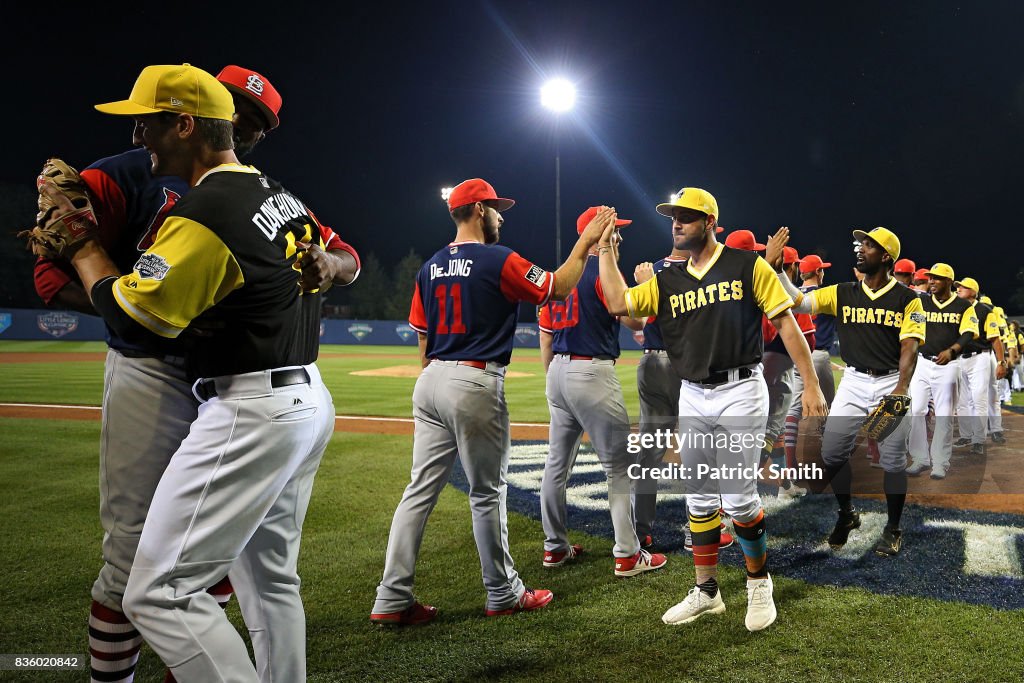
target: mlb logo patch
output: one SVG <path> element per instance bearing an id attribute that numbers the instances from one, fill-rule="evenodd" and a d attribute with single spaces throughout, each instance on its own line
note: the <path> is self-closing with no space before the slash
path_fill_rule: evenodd
<path id="1" fill-rule="evenodd" d="M 927 319 L 925 314 L 921 312 L 913 312 L 910 316 L 911 320 L 916 323 L 925 323 Z"/>
<path id="2" fill-rule="evenodd" d="M 525 279 L 539 287 L 543 286 L 547 276 L 547 272 L 535 265 L 530 267 L 530 268 L 525 275 Z"/>

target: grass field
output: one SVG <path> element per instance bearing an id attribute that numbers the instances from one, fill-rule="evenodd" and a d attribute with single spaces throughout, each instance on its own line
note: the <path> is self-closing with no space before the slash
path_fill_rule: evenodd
<path id="1" fill-rule="evenodd" d="M 390 630 L 371 626 L 367 619 L 381 571 L 391 514 L 408 479 L 410 437 L 338 432 L 331 443 L 319 473 L 305 530 L 300 568 L 307 614 L 310 680 L 604 680 L 829 681 L 1021 681 L 1024 668 L 1019 647 L 1024 634 L 1024 613 L 928 599 L 880 595 L 862 589 L 819 586 L 775 576 L 780 620 L 765 632 L 750 634 L 742 627 L 745 605 L 742 571 L 724 566 L 721 580 L 728 613 L 683 627 L 664 627 L 659 616 L 692 585 L 693 563 L 688 555 L 672 555 L 665 571 L 630 579 L 613 578 L 610 539 L 577 533 L 573 539 L 589 549 L 578 565 L 547 571 L 540 566 L 543 535 L 539 521 L 510 514 L 511 551 L 528 586 L 554 589 L 557 601 L 540 612 L 493 620 L 483 619 L 484 596 L 465 494 L 449 486 L 429 522 L 418 566 L 417 596 L 441 608 L 440 621 L 426 628 Z M 62 654 L 85 652 L 89 589 L 100 566 L 96 462 L 99 422 L 0 418 L 0 551 L 5 561 L 0 583 L 5 608 L 0 619 L 0 652 Z M 352 376 L 349 372 L 383 365 L 364 355 L 396 353 L 395 349 L 325 347 L 322 367 L 340 413 L 408 416 L 412 380 Z M 4 364 L 0 401 L 97 404 L 102 380 L 101 362 Z M 538 361 L 535 377 L 509 380 L 507 388 L 513 421 L 542 421 L 547 418 Z M 0 681 L 85 680 L 83 673 L 0 673 Z M 0 343 L 3 351 L 101 351 L 103 347 L 51 343 L 35 348 Z M 162 668 L 152 653 L 144 649 L 137 681 L 160 681 Z M 632 365 L 618 367 L 628 397 L 635 385 Z M 528 372 L 537 355 L 517 355 L 514 369 Z M 235 606 L 229 616 L 243 628 Z M 388 358 L 383 364 L 416 363 Z M 636 416 L 635 395 L 629 413 Z"/>

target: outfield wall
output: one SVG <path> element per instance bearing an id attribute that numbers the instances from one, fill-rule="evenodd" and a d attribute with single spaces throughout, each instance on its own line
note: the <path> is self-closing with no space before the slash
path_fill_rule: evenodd
<path id="1" fill-rule="evenodd" d="M 21 340 L 36 340 L 103 341 L 105 337 L 105 327 L 100 318 L 68 311 L 11 309 L 0 311 L 0 339 Z M 417 335 L 406 322 L 389 320 L 362 320 L 326 319 L 321 322 L 321 344 L 367 345 L 416 345 Z M 517 347 L 539 348 L 537 323 L 519 323 L 514 340 Z M 627 328 L 620 328 L 620 344 L 623 350 L 641 349 L 641 344 Z"/>

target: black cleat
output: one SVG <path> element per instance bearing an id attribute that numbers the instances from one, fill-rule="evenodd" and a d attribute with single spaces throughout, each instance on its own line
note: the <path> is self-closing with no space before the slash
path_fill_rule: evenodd
<path id="1" fill-rule="evenodd" d="M 971 455 L 980 456 L 985 456 L 986 452 L 984 444 L 980 443 L 976 443 L 971 446 Z"/>
<path id="2" fill-rule="evenodd" d="M 902 541 L 902 532 L 900 529 L 891 527 L 886 525 L 880 538 L 874 547 L 874 551 L 878 556 L 889 557 L 894 556 L 900 552 Z"/>
<path id="3" fill-rule="evenodd" d="M 991 437 L 993 442 L 1001 445 L 1006 443 L 1006 440 L 1002 432 L 992 432 Z"/>
<path id="4" fill-rule="evenodd" d="M 962 448 L 970 446 L 972 442 L 970 438 L 960 437 L 953 443 L 953 447 L 958 448 Z"/>
<path id="5" fill-rule="evenodd" d="M 836 524 L 832 532 L 828 538 L 828 544 L 834 550 L 841 549 L 846 543 L 851 531 L 861 526 L 861 520 L 859 515 L 856 510 L 852 510 L 846 513 L 840 511 Z"/>

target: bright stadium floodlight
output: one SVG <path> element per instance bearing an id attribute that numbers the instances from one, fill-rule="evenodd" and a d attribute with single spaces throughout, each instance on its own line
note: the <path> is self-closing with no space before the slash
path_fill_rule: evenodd
<path id="1" fill-rule="evenodd" d="M 571 82 L 563 78 L 558 78 L 547 81 L 541 88 L 541 102 L 544 107 L 556 112 L 566 112 L 572 109 L 574 105 L 576 97 L 576 88 Z"/>
<path id="2" fill-rule="evenodd" d="M 441 197 L 443 201 L 447 202 L 454 188 L 452 187 L 442 187 L 440 191 Z"/>
<path id="3" fill-rule="evenodd" d="M 557 78 L 547 81 L 541 88 L 541 102 L 544 107 L 558 114 L 562 114 L 571 110 L 575 104 L 576 94 L 576 89 L 573 83 L 563 78 Z M 556 124 L 555 133 L 556 154 L 555 159 L 556 174 L 555 247 L 556 263 L 561 264 L 560 200 L 560 159 L 558 135 L 558 129 Z"/>

